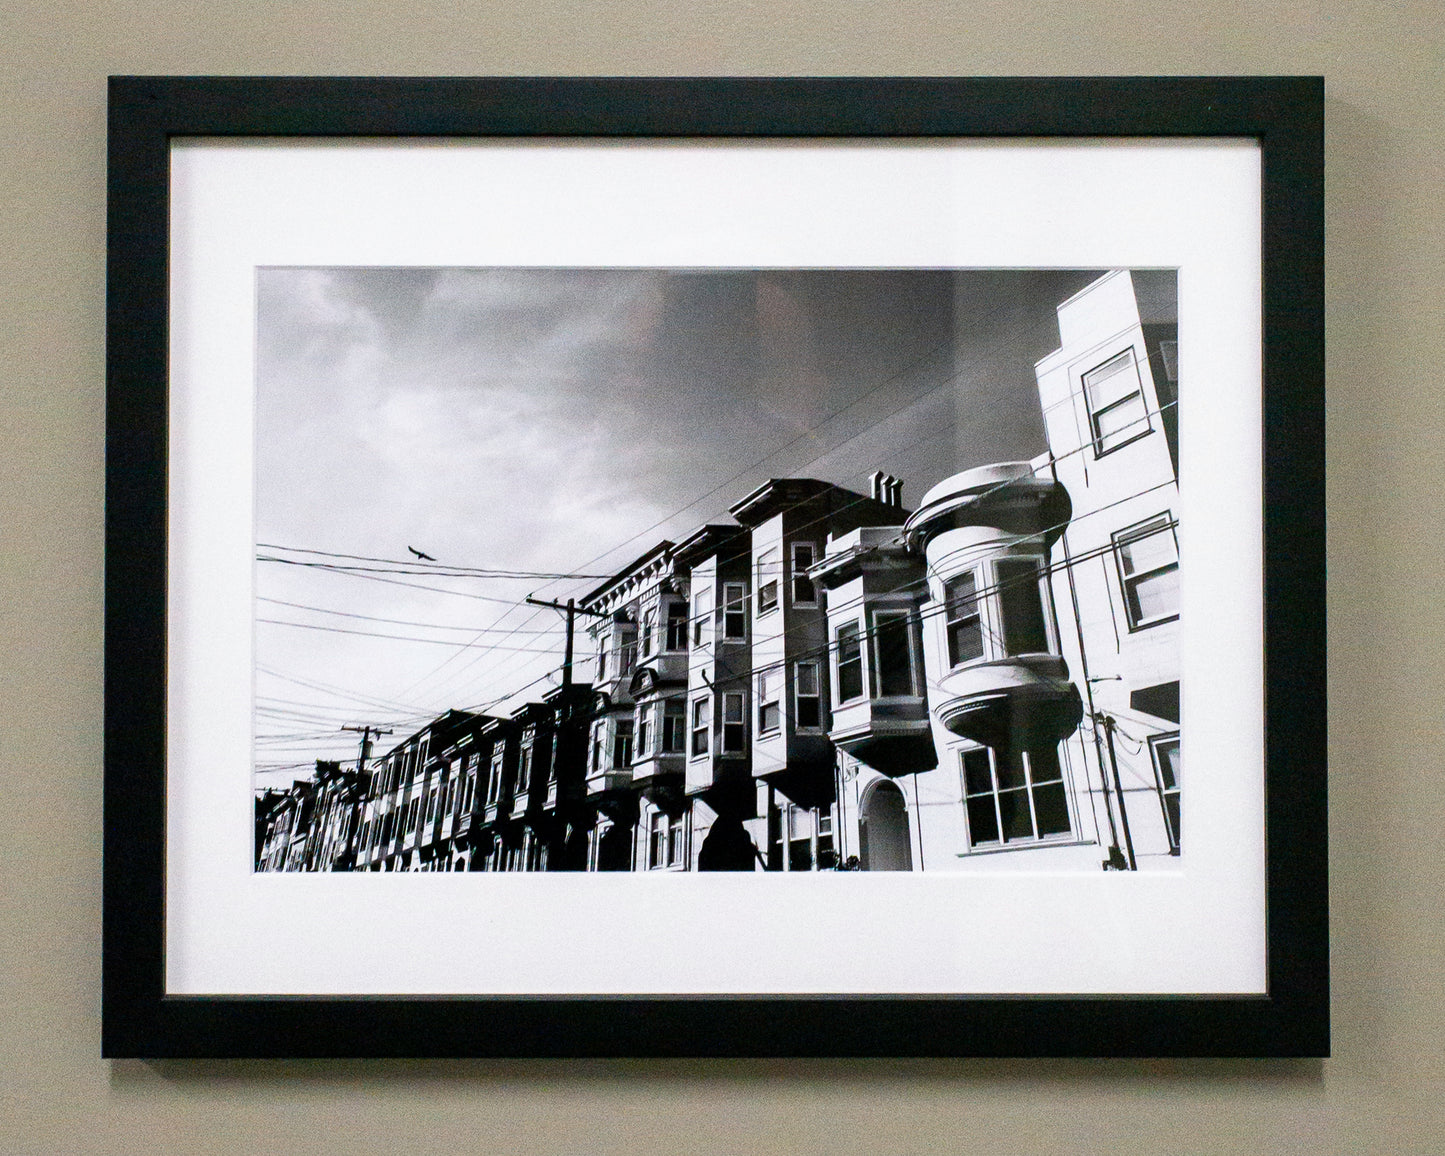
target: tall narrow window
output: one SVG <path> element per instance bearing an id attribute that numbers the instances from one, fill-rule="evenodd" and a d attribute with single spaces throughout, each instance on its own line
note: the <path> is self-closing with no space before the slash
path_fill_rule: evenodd
<path id="1" fill-rule="evenodd" d="M 1064 784 L 1056 749 L 1047 747 L 1021 753 L 980 747 L 961 753 L 970 846 L 1037 841 L 1067 835 L 1071 830 Z"/>
<path id="2" fill-rule="evenodd" d="M 669 698 L 664 702 L 662 721 L 662 749 L 664 753 L 680 753 L 684 750 L 685 712 L 685 703 L 683 698 Z"/>
<path id="3" fill-rule="evenodd" d="M 950 666 L 954 666 L 982 657 L 984 653 L 982 624 L 975 573 L 971 571 L 960 575 L 946 584 L 946 618 Z"/>
<path id="4" fill-rule="evenodd" d="M 502 791 L 502 777 L 504 762 L 504 749 L 500 749 L 492 756 L 488 801 L 490 805 L 498 802 Z"/>
<path id="5" fill-rule="evenodd" d="M 649 817 L 649 869 L 656 869 L 666 865 L 667 841 L 667 816 L 660 811 L 652 813 Z"/>
<path id="6" fill-rule="evenodd" d="M 645 659 L 652 654 L 653 635 L 656 623 L 656 608 L 649 608 L 642 616 L 639 638 L 640 656 Z"/>
<path id="7" fill-rule="evenodd" d="M 669 866 L 680 866 L 683 862 L 685 851 L 685 813 L 670 819 L 668 823 L 668 838 L 667 861 Z"/>
<path id="8" fill-rule="evenodd" d="M 1179 614 L 1179 565 L 1177 541 L 1171 514 L 1163 513 L 1113 535 L 1129 627 L 1131 631 L 1177 618 Z"/>
<path id="9" fill-rule="evenodd" d="M 793 543 L 791 548 L 792 554 L 792 596 L 794 605 L 815 605 L 817 601 L 815 584 L 806 572 L 816 563 L 816 546 L 811 543 Z"/>
<path id="10" fill-rule="evenodd" d="M 746 736 L 744 705 L 744 695 L 740 692 L 728 692 L 724 694 L 723 706 L 722 753 L 741 753 L 745 750 Z"/>
<path id="11" fill-rule="evenodd" d="M 793 871 L 809 871 L 813 869 L 812 822 L 812 813 L 794 804 L 789 804 L 786 813 L 788 860 L 788 870 Z"/>
<path id="12" fill-rule="evenodd" d="M 875 694 L 879 696 L 912 696 L 918 693 L 915 681 L 910 615 L 906 610 L 877 612 L 874 617 L 873 643 Z"/>
<path id="13" fill-rule="evenodd" d="M 638 710 L 636 749 L 636 756 L 639 761 L 644 760 L 649 757 L 651 750 L 650 745 L 653 708 L 652 704 L 643 704 Z"/>
<path id="14" fill-rule="evenodd" d="M 776 731 L 781 727 L 780 690 L 782 681 L 782 671 L 775 669 L 761 671 L 757 677 L 758 711 L 758 724 L 760 735 Z"/>
<path id="15" fill-rule="evenodd" d="M 858 623 L 847 623 L 838 628 L 836 634 L 836 654 L 838 699 L 841 704 L 861 697 L 863 693 L 862 660 Z"/>
<path id="16" fill-rule="evenodd" d="M 633 721 L 630 717 L 615 720 L 613 759 L 614 769 L 622 769 L 627 767 L 631 764 L 633 755 Z"/>
<path id="17" fill-rule="evenodd" d="M 533 754 L 533 749 L 530 744 L 521 748 L 519 756 L 515 789 L 517 794 L 522 794 L 528 790 L 530 783 Z"/>
<path id="18" fill-rule="evenodd" d="M 687 621 L 688 613 L 686 604 L 681 602 L 669 602 L 667 609 L 667 650 L 672 651 L 681 651 L 687 649 Z"/>
<path id="19" fill-rule="evenodd" d="M 611 634 L 602 636 L 599 642 L 599 649 L 597 663 L 597 678 L 599 682 L 604 681 L 607 676 L 608 654 L 611 643 Z"/>
<path id="20" fill-rule="evenodd" d="M 621 636 L 618 676 L 623 677 L 630 675 L 635 667 L 637 651 L 637 637 L 635 631 L 627 630 Z"/>
<path id="21" fill-rule="evenodd" d="M 694 596 L 692 612 L 693 616 L 692 639 L 694 646 L 702 645 L 710 640 L 710 608 L 711 604 L 710 591 L 704 589 L 696 592 Z"/>
<path id="22" fill-rule="evenodd" d="M 1048 652 L 1050 648 L 1042 603 L 1038 562 L 1031 559 L 1004 559 L 996 563 L 997 581 L 1003 623 L 1003 637 L 1006 654 L 1013 655 Z"/>
<path id="23" fill-rule="evenodd" d="M 705 697 L 694 701 L 692 705 L 692 726 L 691 755 L 696 756 L 707 754 L 709 749 L 710 715 L 710 700 Z"/>
<path id="24" fill-rule="evenodd" d="M 758 556 L 756 567 L 757 611 L 759 616 L 769 613 L 777 608 L 781 565 L 778 550 L 769 550 Z"/>
<path id="25" fill-rule="evenodd" d="M 724 638 L 732 642 L 746 639 L 746 588 L 744 583 L 727 583 L 724 587 Z"/>
<path id="26" fill-rule="evenodd" d="M 821 727 L 820 680 L 820 664 L 815 661 L 799 661 L 795 668 L 795 716 L 796 724 L 799 729 L 815 729 Z"/>
<path id="27" fill-rule="evenodd" d="M 1083 375 L 1083 390 L 1090 417 L 1092 437 L 1096 455 L 1102 455 L 1149 433 L 1151 428 L 1134 353 L 1131 346 Z"/>
<path id="28" fill-rule="evenodd" d="M 1154 760 L 1161 800 L 1164 811 L 1172 853 L 1178 854 L 1181 846 L 1180 755 L 1180 736 L 1176 735 L 1151 738 L 1150 745 Z"/>

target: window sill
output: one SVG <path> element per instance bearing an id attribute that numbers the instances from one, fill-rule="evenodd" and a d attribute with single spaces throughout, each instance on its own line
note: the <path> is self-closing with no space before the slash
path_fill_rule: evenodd
<path id="1" fill-rule="evenodd" d="M 1171 615 L 1129 624 L 1128 633 L 1133 634 L 1158 626 L 1178 621 L 1180 616 L 1176 613 Z"/>

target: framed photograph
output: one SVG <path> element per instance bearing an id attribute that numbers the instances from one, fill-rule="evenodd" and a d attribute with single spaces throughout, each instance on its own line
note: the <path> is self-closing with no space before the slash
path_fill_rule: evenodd
<path id="1" fill-rule="evenodd" d="M 1320 1056 L 1328 1051 L 1325 739 L 1322 82 L 1316 78 L 905 79 L 137 78 L 110 81 L 104 1019 L 106 1056 Z"/>

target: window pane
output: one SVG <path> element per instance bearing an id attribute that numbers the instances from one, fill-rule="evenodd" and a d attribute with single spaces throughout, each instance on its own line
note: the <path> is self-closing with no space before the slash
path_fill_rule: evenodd
<path id="1" fill-rule="evenodd" d="M 968 795 L 974 795 L 991 792 L 993 788 L 990 757 L 987 749 L 979 748 L 963 752 L 965 790 Z"/>
<path id="2" fill-rule="evenodd" d="M 801 728 L 815 728 L 821 726 L 820 709 L 820 700 L 816 697 L 800 697 L 797 703 L 797 726 Z"/>
<path id="3" fill-rule="evenodd" d="M 1107 449 L 1113 444 L 1130 439 L 1150 429 L 1142 396 L 1135 394 L 1130 397 L 1094 414 L 1095 435 L 1101 449 Z"/>
<path id="4" fill-rule="evenodd" d="M 809 662 L 805 663 L 799 662 L 796 668 L 798 695 L 803 696 L 816 696 L 818 692 L 818 668 L 816 664 Z"/>
<path id="5" fill-rule="evenodd" d="M 1177 614 L 1179 602 L 1179 577 L 1177 568 L 1130 582 L 1128 588 L 1130 617 L 1136 623 Z"/>
<path id="6" fill-rule="evenodd" d="M 1070 830 L 1064 786 L 1061 782 L 1053 782 L 1034 789 L 1034 802 L 1039 836 L 1067 834 Z"/>
<path id="7" fill-rule="evenodd" d="M 1096 412 L 1141 388 L 1132 348 L 1123 351 L 1083 376 L 1091 410 Z"/>
<path id="8" fill-rule="evenodd" d="M 875 619 L 875 632 L 874 641 L 879 685 L 876 692 L 881 695 L 911 695 L 915 693 L 912 666 L 908 616 L 904 614 L 880 614 Z"/>
<path id="9" fill-rule="evenodd" d="M 1027 789 L 1000 791 L 998 796 L 999 808 L 1005 842 L 1034 838 L 1034 833 Z"/>
<path id="10" fill-rule="evenodd" d="M 950 665 L 955 665 L 982 657 L 984 653 L 982 629 L 978 606 L 976 580 L 972 571 L 951 580 L 945 588 Z"/>
<path id="11" fill-rule="evenodd" d="M 1120 546 L 1121 563 L 1126 576 L 1144 573 L 1171 565 L 1177 565 L 1178 557 L 1176 542 L 1172 529 L 1165 529 L 1160 532 L 1150 533 L 1142 537 L 1132 537 Z"/>
<path id="12" fill-rule="evenodd" d="M 815 563 L 814 548 L 811 544 L 794 544 L 793 549 L 793 599 L 795 603 L 811 603 L 816 601 L 816 593 L 814 584 L 805 571 Z"/>
<path id="13" fill-rule="evenodd" d="M 974 845 L 999 842 L 998 825 L 994 807 L 994 796 L 990 794 L 968 798 L 967 807 L 970 841 Z"/>
<path id="14" fill-rule="evenodd" d="M 837 636 L 837 653 L 839 702 L 846 702 L 861 696 L 863 692 L 862 684 L 861 651 L 858 626 L 855 622 L 838 627 Z"/>
<path id="15" fill-rule="evenodd" d="M 1177 738 L 1169 741 L 1156 743 L 1155 748 L 1157 753 L 1161 779 L 1166 790 L 1178 789 L 1180 779 L 1180 743 Z"/>
<path id="16" fill-rule="evenodd" d="M 1035 785 L 1046 782 L 1061 780 L 1062 773 L 1056 748 L 1049 747 L 1035 750 L 1029 752 L 1029 766 L 1031 780 Z"/>
<path id="17" fill-rule="evenodd" d="M 1026 781 L 1022 759 L 1018 753 L 1004 750 L 995 750 L 994 759 L 999 789 L 1006 789 L 1026 786 Z"/>
<path id="18" fill-rule="evenodd" d="M 743 721 L 743 695 L 739 693 L 727 693 L 724 699 L 725 710 L 724 721 L 730 723 L 739 723 Z"/>
<path id="19" fill-rule="evenodd" d="M 1049 647 L 1040 591 L 1038 564 L 1031 560 L 1004 560 L 997 564 L 1000 603 L 1002 611 L 1006 654 L 1012 655 L 1047 652 Z"/>
<path id="20" fill-rule="evenodd" d="M 765 613 L 775 608 L 777 604 L 778 581 L 774 579 L 761 584 L 759 588 L 759 613 Z"/>
<path id="21" fill-rule="evenodd" d="M 760 730 L 767 732 L 780 728 L 780 705 L 775 701 L 763 705 L 760 714 Z"/>

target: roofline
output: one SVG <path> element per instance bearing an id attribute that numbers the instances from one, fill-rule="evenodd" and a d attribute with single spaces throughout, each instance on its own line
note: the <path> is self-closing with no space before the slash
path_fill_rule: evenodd
<path id="1" fill-rule="evenodd" d="M 599 598 L 621 582 L 657 555 L 674 549 L 674 542 L 664 539 L 606 579 L 603 583 L 579 599 L 577 604 L 585 605 Z"/>

